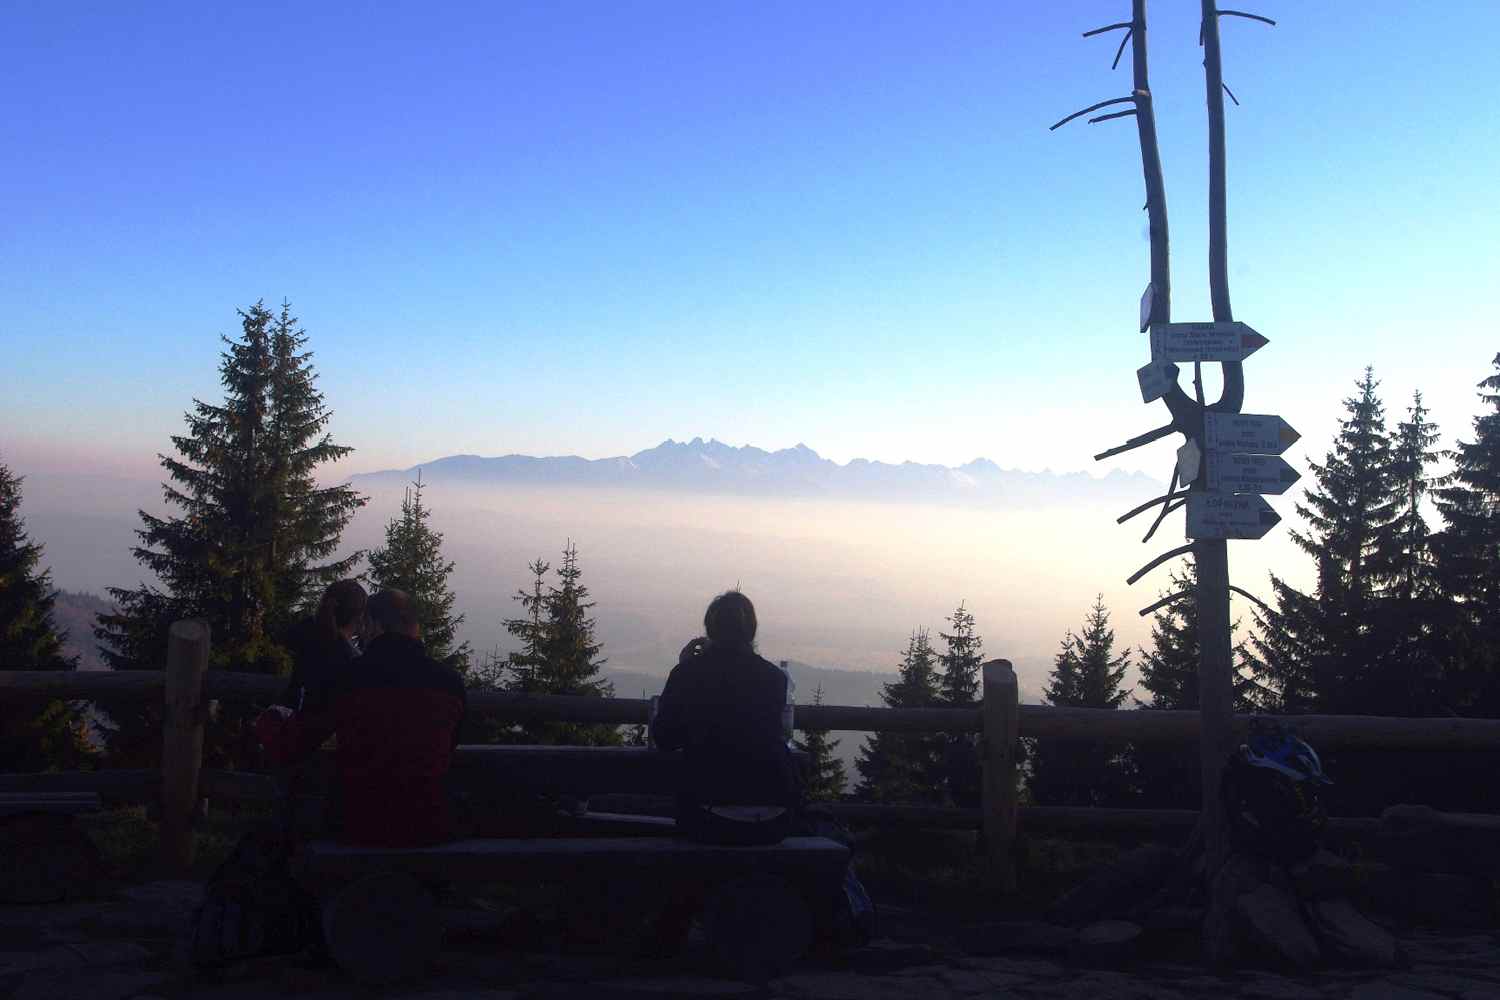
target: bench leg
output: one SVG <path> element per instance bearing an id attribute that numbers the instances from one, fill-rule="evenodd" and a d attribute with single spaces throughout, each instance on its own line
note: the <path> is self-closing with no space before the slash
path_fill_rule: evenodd
<path id="1" fill-rule="evenodd" d="M 329 953 L 336 963 L 359 982 L 376 985 L 419 977 L 441 946 L 442 930 L 433 894 L 413 876 L 392 873 L 366 876 L 343 887 L 323 905 L 323 927 Z"/>
<path id="2" fill-rule="evenodd" d="M 808 951 L 813 939 L 812 913 L 804 894 L 786 881 L 772 876 L 731 882 L 720 886 L 709 899 L 705 911 L 705 927 L 712 950 L 729 973 L 747 982 L 760 983 L 783 974 Z"/>

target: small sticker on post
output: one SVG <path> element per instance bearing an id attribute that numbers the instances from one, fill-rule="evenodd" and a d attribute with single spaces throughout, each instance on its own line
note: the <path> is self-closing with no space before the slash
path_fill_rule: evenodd
<path id="1" fill-rule="evenodd" d="M 1172 362 L 1154 361 L 1138 369 L 1137 375 L 1143 401 L 1149 403 L 1164 396 L 1176 385 L 1179 372 L 1178 366 Z"/>
<path id="2" fill-rule="evenodd" d="M 1150 326 L 1154 308 L 1154 284 L 1148 282 L 1140 300 L 1139 313 L 1140 332 L 1145 333 Z"/>

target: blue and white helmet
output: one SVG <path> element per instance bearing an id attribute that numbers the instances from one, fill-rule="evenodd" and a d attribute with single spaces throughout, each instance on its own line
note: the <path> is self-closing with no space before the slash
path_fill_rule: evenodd
<path id="1" fill-rule="evenodd" d="M 1251 721 L 1247 740 L 1240 748 L 1240 755 L 1244 763 L 1254 767 L 1269 769 L 1283 775 L 1293 782 L 1309 782 L 1320 785 L 1333 784 L 1323 770 L 1320 758 L 1314 749 L 1285 726 L 1274 720 L 1255 716 Z"/>

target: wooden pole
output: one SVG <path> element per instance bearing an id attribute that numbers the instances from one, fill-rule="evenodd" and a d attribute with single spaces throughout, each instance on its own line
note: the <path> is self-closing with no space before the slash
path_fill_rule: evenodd
<path id="1" fill-rule="evenodd" d="M 1200 743 L 1204 842 L 1210 877 L 1228 854 L 1227 834 L 1219 796 L 1222 769 L 1233 746 L 1233 676 L 1227 543 L 1223 539 L 1199 541 L 1195 550 L 1200 644 L 1199 683 L 1202 734 Z M 1201 6 L 1208 113 L 1209 161 L 1209 274 L 1213 318 L 1217 322 L 1232 322 L 1227 263 L 1226 158 L 1221 50 L 1216 0 L 1202 0 Z M 1224 393 L 1214 408 L 1237 413 L 1243 396 L 1243 371 L 1240 363 L 1223 364 Z M 1203 489 L 1203 479 L 1194 488 Z"/>
<path id="2" fill-rule="evenodd" d="M 1007 894 L 1018 888 L 1014 852 L 1017 821 L 1017 778 L 1016 757 L 1019 720 L 1017 680 L 1010 661 L 997 659 L 984 663 L 982 669 L 982 702 L 983 736 L 982 780 L 983 834 L 990 886 Z"/>
<path id="3" fill-rule="evenodd" d="M 163 720 L 162 815 L 160 826 L 160 849 L 163 866 L 173 873 L 186 874 L 193 860 L 192 820 L 198 804 L 198 791 L 207 703 L 202 689 L 210 652 L 210 627 L 205 621 L 181 620 L 170 625 L 167 657 L 165 711 Z"/>

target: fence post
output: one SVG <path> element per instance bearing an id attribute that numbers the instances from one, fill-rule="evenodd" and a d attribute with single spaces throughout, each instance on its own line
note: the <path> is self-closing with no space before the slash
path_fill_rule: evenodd
<path id="1" fill-rule="evenodd" d="M 205 621 L 181 620 L 171 624 L 169 631 L 165 688 L 165 708 L 163 720 L 162 809 L 160 828 L 160 847 L 162 864 L 173 873 L 186 874 L 193 859 L 192 821 L 198 805 L 198 791 L 207 704 L 203 697 L 203 680 L 208 664 L 210 648 L 210 627 Z"/>
<path id="2" fill-rule="evenodd" d="M 982 828 L 989 879 L 992 887 L 1006 893 L 1014 892 L 1018 886 L 1013 849 L 1018 814 L 1017 791 L 1018 685 L 1011 663 L 1003 658 L 983 663 L 982 740 Z"/>

